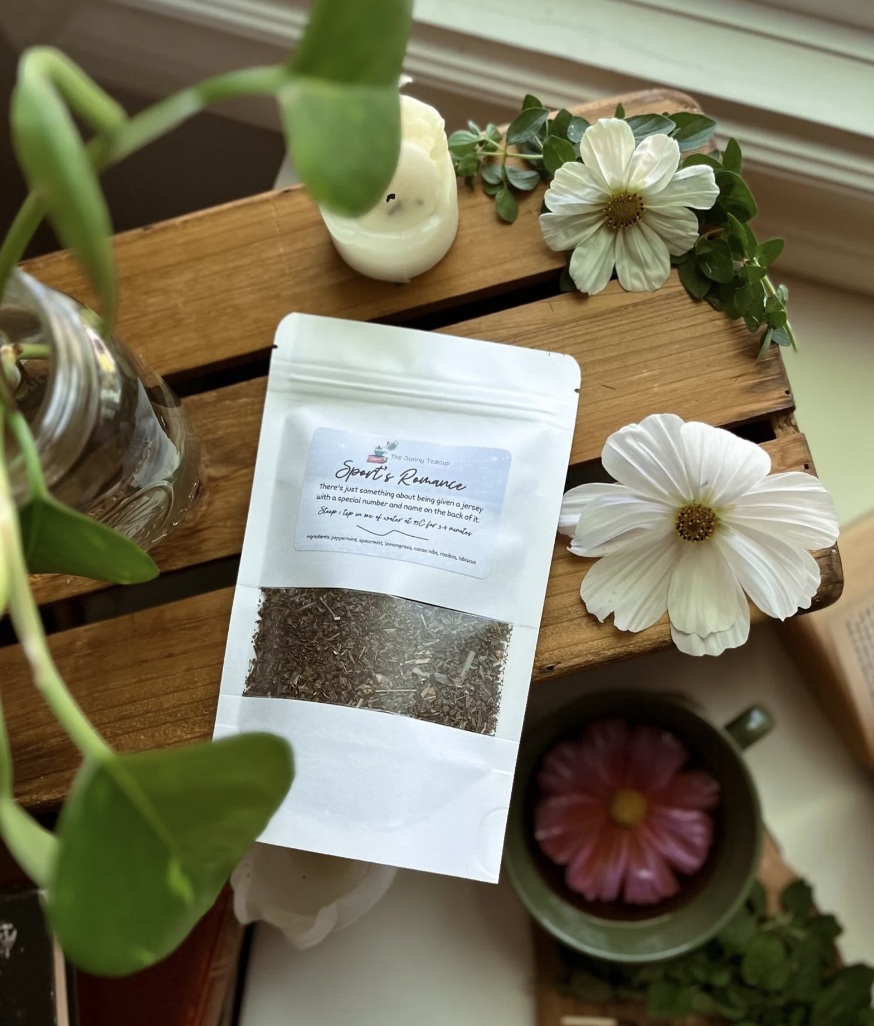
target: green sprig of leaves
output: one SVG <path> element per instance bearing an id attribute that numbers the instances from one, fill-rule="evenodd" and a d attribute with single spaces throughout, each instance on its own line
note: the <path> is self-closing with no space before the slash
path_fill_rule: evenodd
<path id="1" fill-rule="evenodd" d="M 757 205 L 749 188 L 741 176 L 742 152 L 736 140 L 730 139 L 721 155 L 717 152 L 691 154 L 684 162 L 684 167 L 704 164 L 712 168 L 720 191 L 713 208 L 699 214 L 700 236 L 694 249 L 673 260 L 683 284 L 693 297 L 706 300 L 715 308 L 724 311 L 731 319 L 742 319 L 750 332 L 760 332 L 760 358 L 765 355 L 772 344 L 796 347 L 796 340 L 788 319 L 788 289 L 784 286 L 774 286 L 770 279 L 769 269 L 783 251 L 784 240 L 777 238 L 759 242 L 749 222 L 757 214 Z"/>
<path id="2" fill-rule="evenodd" d="M 541 181 L 548 183 L 563 164 L 580 160 L 580 143 L 591 123 L 563 108 L 553 113 L 534 95 L 526 93 L 519 112 L 510 123 L 505 136 L 495 124 L 488 124 L 484 130 L 475 122 L 469 120 L 467 128 L 452 133 L 449 138 L 449 150 L 457 174 L 472 188 L 480 178 L 484 192 L 495 200 L 496 214 L 510 224 L 518 218 L 518 194 L 533 191 Z M 668 134 L 675 138 L 683 152 L 705 145 L 713 134 L 716 122 L 702 114 L 683 112 L 672 115 L 643 114 L 626 117 L 623 106 L 618 104 L 614 117 L 625 119 L 632 129 L 636 144 L 651 134 Z"/>
<path id="3" fill-rule="evenodd" d="M 702 164 L 712 167 L 720 193 L 712 210 L 699 214 L 700 236 L 693 250 L 673 260 L 683 284 L 695 299 L 704 299 L 733 319 L 742 319 L 751 332 L 760 332 L 760 358 L 773 345 L 797 345 L 787 314 L 788 289 L 773 285 L 767 271 L 783 251 L 783 239 L 772 239 L 759 243 L 749 223 L 758 211 L 755 199 L 741 175 L 743 159 L 739 143 L 730 138 L 722 154 L 693 152 L 709 144 L 716 127 L 714 120 L 698 112 L 650 113 L 627 116 L 621 103 L 613 115 L 626 121 L 633 133 L 636 145 L 651 135 L 666 134 L 677 140 L 686 167 Z M 527 94 L 518 113 L 508 126 L 505 136 L 494 123 L 483 129 L 473 121 L 449 137 L 449 150 L 457 173 L 472 189 L 479 178 L 485 194 L 494 198 L 497 216 L 511 224 L 518 218 L 520 194 L 533 191 L 542 182 L 548 184 L 563 164 L 580 160 L 580 143 L 591 124 L 564 108 L 552 113 L 535 95 Z M 559 284 L 563 292 L 577 290 L 566 268 Z"/>
<path id="4" fill-rule="evenodd" d="M 661 1020 L 681 1020 L 693 1012 L 706 1016 L 719 1015 L 740 1026 L 871 1026 L 874 1020 L 871 998 L 874 968 L 862 964 L 840 967 L 835 942 L 842 929 L 833 916 L 816 913 L 811 886 L 799 879 L 783 890 L 780 901 L 781 911 L 775 915 L 767 914 L 764 888 L 757 882 L 744 905 L 713 941 L 683 957 L 639 967 L 610 966 L 567 952 L 568 971 L 566 989 L 584 1001 L 601 1003 L 615 998 L 645 1000 L 650 1018 Z"/>

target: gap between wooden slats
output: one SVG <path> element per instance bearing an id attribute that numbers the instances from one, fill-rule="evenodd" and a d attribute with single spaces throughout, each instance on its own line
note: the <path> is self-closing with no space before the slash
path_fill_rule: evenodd
<path id="1" fill-rule="evenodd" d="M 781 358 L 775 350 L 759 363 L 748 333 L 705 304 L 693 301 L 675 277 L 657 294 L 627 294 L 614 281 L 595 302 L 572 293 L 444 329 L 455 334 L 570 353 L 578 360 L 583 374 L 578 417 L 570 463 L 581 464 L 597 458 L 609 433 L 652 412 L 662 411 L 719 425 L 733 425 L 766 418 L 777 410 L 791 411 L 793 404 Z M 205 497 L 190 521 L 154 551 L 156 562 L 166 572 L 240 553 L 253 473 L 266 379 L 262 378 L 191 397 L 185 401 L 203 446 L 205 461 Z M 43 576 L 34 582 L 40 604 L 104 588 L 100 582 Z"/>

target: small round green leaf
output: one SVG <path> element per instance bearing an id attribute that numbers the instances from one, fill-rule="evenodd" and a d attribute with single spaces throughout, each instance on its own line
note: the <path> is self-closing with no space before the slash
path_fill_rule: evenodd
<path id="1" fill-rule="evenodd" d="M 729 953 L 738 953 L 743 952 L 750 941 L 756 934 L 756 920 L 745 907 L 740 909 L 719 934 L 718 940 Z"/>
<path id="2" fill-rule="evenodd" d="M 681 281 L 689 293 L 697 299 L 703 299 L 711 289 L 712 281 L 699 270 L 696 259 L 694 257 L 677 264 L 678 272 Z"/>
<path id="3" fill-rule="evenodd" d="M 562 108 L 556 113 L 554 117 L 548 120 L 547 125 L 549 135 L 567 139 L 567 131 L 573 119 L 573 115 L 567 110 Z"/>
<path id="4" fill-rule="evenodd" d="M 565 163 L 574 161 L 576 157 L 573 145 L 568 141 L 557 136 L 550 136 L 543 147 L 543 160 L 544 166 L 552 175 Z"/>
<path id="5" fill-rule="evenodd" d="M 463 156 L 474 152 L 479 138 L 479 136 L 467 130 L 459 130 L 452 133 L 448 138 L 448 145 L 450 152 L 458 156 Z"/>
<path id="6" fill-rule="evenodd" d="M 722 166 L 719 160 L 710 154 L 694 153 L 684 159 L 682 163 L 682 167 L 687 167 L 699 165 L 711 166 L 715 170 L 722 170 Z"/>
<path id="7" fill-rule="evenodd" d="M 695 247 L 695 255 L 701 272 L 714 281 L 721 283 L 729 283 L 735 275 L 731 250 L 727 241 L 723 239 L 709 239 L 701 237 Z"/>
<path id="8" fill-rule="evenodd" d="M 500 185 L 504 183 L 504 176 L 501 164 L 496 162 L 483 162 L 481 170 L 482 178 L 487 183 Z"/>
<path id="9" fill-rule="evenodd" d="M 758 245 L 757 249 L 756 258 L 761 266 L 768 267 L 776 261 L 782 252 L 785 244 L 783 238 L 775 238 L 764 242 Z"/>
<path id="10" fill-rule="evenodd" d="M 716 124 L 714 120 L 702 114 L 693 112 L 679 112 L 670 116 L 676 126 L 671 135 L 677 140 L 682 152 L 697 149 L 706 144 L 712 136 L 715 130 Z"/>
<path id="11" fill-rule="evenodd" d="M 693 991 L 688 988 L 681 987 L 669 981 L 657 981 L 650 985 L 647 992 L 647 1009 L 650 1017 L 654 1019 L 666 1019 L 673 1020 L 684 1019 L 692 1010 L 692 1003 Z"/>
<path id="12" fill-rule="evenodd" d="M 734 138 L 730 138 L 722 155 L 722 164 L 725 169 L 740 175 L 742 168 L 742 156 L 740 146 Z"/>
<path id="13" fill-rule="evenodd" d="M 567 140 L 573 144 L 579 144 L 586 130 L 590 127 L 590 123 L 584 118 L 580 116 L 574 116 L 567 128 L 566 134 Z"/>
<path id="14" fill-rule="evenodd" d="M 741 177 L 733 172 L 723 170 L 717 172 L 715 176 L 717 185 L 720 189 L 720 195 L 717 202 L 727 214 L 732 214 L 740 221 L 744 223 L 748 221 L 756 215 L 758 208 L 750 190 Z"/>
<path id="15" fill-rule="evenodd" d="M 508 223 L 514 223 L 518 216 L 518 203 L 515 197 L 509 188 L 505 186 L 495 196 L 496 211 L 501 219 Z"/>
<path id="16" fill-rule="evenodd" d="M 508 144 L 517 145 L 535 138 L 539 130 L 545 123 L 549 115 L 549 111 L 542 107 L 529 107 L 524 109 L 509 125 L 506 138 Z"/>
<path id="17" fill-rule="evenodd" d="M 751 986 L 767 991 L 779 991 L 785 986 L 791 974 L 791 966 L 785 943 L 773 933 L 759 933 L 750 940 L 745 949 L 741 968 L 741 972 L 744 982 Z"/>
<path id="18" fill-rule="evenodd" d="M 860 964 L 841 968 L 819 994 L 814 1002 L 810 1020 L 811 1026 L 839 1026 L 852 1021 L 852 1016 L 869 1008 L 871 1003 L 871 990 L 874 983 L 874 968 Z"/>
<path id="19" fill-rule="evenodd" d="M 536 170 L 519 168 L 511 166 L 505 168 L 509 183 L 514 187 L 523 191 L 530 191 L 536 187 L 541 180 L 540 172 Z"/>

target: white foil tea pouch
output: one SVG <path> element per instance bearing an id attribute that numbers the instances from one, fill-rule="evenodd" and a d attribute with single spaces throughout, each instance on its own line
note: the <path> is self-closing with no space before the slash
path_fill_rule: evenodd
<path id="1" fill-rule="evenodd" d="M 571 356 L 405 329 L 294 314 L 281 321 L 272 358 L 249 512 L 227 646 L 214 736 L 265 730 L 284 735 L 294 748 L 296 775 L 291 789 L 260 841 L 354 859 L 491 881 L 498 877 L 514 769 L 577 411 L 580 369 Z"/>

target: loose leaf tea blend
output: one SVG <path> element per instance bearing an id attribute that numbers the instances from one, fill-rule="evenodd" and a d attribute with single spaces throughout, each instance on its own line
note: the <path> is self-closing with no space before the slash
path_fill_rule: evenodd
<path id="1" fill-rule="evenodd" d="M 244 695 L 309 700 L 393 712 L 444 725 L 494 735 L 511 625 L 467 613 L 391 596 L 343 589 L 262 589 L 257 631 L 254 640 L 255 656 L 246 681 Z"/>
<path id="2" fill-rule="evenodd" d="M 498 875 L 511 786 L 576 413 L 579 367 L 566 355 L 395 328 L 292 314 L 279 325 L 271 366 L 245 540 L 231 619 L 215 733 L 222 737 L 248 730 L 273 730 L 293 743 L 298 773 L 295 784 L 261 840 L 363 860 L 494 881 Z"/>

